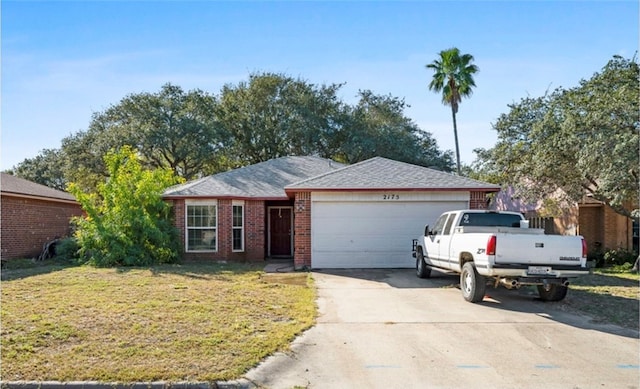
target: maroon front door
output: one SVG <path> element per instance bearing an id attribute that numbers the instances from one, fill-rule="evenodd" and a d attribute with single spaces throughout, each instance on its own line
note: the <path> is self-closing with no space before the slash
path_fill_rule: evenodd
<path id="1" fill-rule="evenodd" d="M 292 257 L 292 209 L 289 207 L 271 207 L 269 210 L 269 257 Z"/>

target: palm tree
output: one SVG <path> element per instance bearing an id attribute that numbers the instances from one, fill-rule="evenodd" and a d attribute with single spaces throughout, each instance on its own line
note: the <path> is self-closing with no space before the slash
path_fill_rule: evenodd
<path id="1" fill-rule="evenodd" d="M 474 59 L 472 55 L 468 54 L 461 55 L 459 49 L 454 47 L 440 52 L 439 57 L 430 64 L 426 65 L 426 68 L 434 70 L 434 74 L 428 89 L 437 92 L 442 92 L 442 101 L 444 105 L 451 105 L 456 152 L 457 166 L 457 173 L 461 176 L 460 155 L 457 131 L 456 116 L 462 97 L 469 97 L 472 93 L 472 88 L 476 86 L 472 75 L 479 71 L 478 67 L 472 63 Z"/>

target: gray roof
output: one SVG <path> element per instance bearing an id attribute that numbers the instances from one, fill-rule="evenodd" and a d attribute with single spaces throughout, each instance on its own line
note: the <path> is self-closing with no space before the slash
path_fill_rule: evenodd
<path id="1" fill-rule="evenodd" d="M 316 190 L 385 190 L 389 189 L 402 190 L 475 190 L 498 191 L 500 186 L 479 181 L 428 168 L 378 157 L 348 166 L 324 158 L 305 156 L 307 157 L 284 157 L 217 174 L 169 188 L 164 192 L 164 197 L 222 197 L 276 199 L 288 197 L 285 191 Z"/>
<path id="2" fill-rule="evenodd" d="M 376 189 L 437 190 L 485 190 L 498 191 L 500 186 L 479 181 L 424 167 L 379 157 L 375 157 L 370 159 L 330 172 L 295 183 L 286 187 L 287 191 L 310 190 L 360 190 L 365 189 L 369 190 Z"/>
<path id="3" fill-rule="evenodd" d="M 169 188 L 164 193 L 164 197 L 225 197 L 248 198 L 287 198 L 284 188 L 288 185 L 335 170 L 344 166 L 344 165 L 328 159 L 310 156 L 290 156 L 279 158 L 206 177 Z"/>
<path id="4" fill-rule="evenodd" d="M 76 201 L 74 196 L 66 192 L 58 190 L 6 173 L 0 173 L 0 190 L 2 194 L 11 195 L 17 195 L 37 197 L 54 200 Z"/>

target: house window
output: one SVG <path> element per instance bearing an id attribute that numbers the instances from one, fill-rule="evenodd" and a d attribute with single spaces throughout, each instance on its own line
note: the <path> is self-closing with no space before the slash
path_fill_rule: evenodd
<path id="1" fill-rule="evenodd" d="M 191 252 L 196 251 L 217 251 L 217 203 L 198 203 L 186 204 L 186 211 L 187 251 Z"/>
<path id="2" fill-rule="evenodd" d="M 244 203 L 234 201 L 232 208 L 232 227 L 233 251 L 239 252 L 244 251 Z"/>

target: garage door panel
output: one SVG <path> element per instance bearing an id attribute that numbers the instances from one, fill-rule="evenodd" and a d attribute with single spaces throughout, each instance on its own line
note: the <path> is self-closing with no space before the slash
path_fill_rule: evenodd
<path id="1" fill-rule="evenodd" d="M 373 255 L 369 255 L 366 253 L 359 252 L 357 253 L 340 253 L 331 255 L 331 263 L 325 266 L 315 266 L 313 267 L 326 269 L 333 268 L 412 268 L 415 264 L 415 260 L 410 255 L 404 258 L 402 263 L 397 260 L 392 258 L 398 253 L 391 253 L 387 255 L 380 253 Z M 333 265 L 334 263 L 339 265 Z"/>
<path id="2" fill-rule="evenodd" d="M 315 216 L 320 219 L 350 219 L 354 217 L 365 219 L 403 219 L 407 217 L 415 217 L 416 212 L 429 212 L 419 203 L 379 203 L 371 202 L 325 203 L 319 202 L 314 204 L 322 210 Z"/>
<path id="3" fill-rule="evenodd" d="M 369 236 L 388 237 L 390 233 L 392 235 L 397 234 L 397 229 L 401 228 L 406 231 L 409 228 L 399 225 L 402 221 L 397 223 L 398 225 L 394 226 L 391 219 L 384 220 L 372 219 L 359 219 L 357 226 L 355 226 L 353 221 L 346 219 L 336 219 L 337 221 L 330 230 L 322 233 L 334 238 L 352 239 L 356 236 Z M 357 227 L 357 232 L 353 230 L 354 227 Z"/>
<path id="4" fill-rule="evenodd" d="M 433 223 L 442 212 L 467 207 L 467 202 L 371 202 L 312 202 L 312 268 L 411 268 L 415 263 L 411 255 L 411 241 L 423 231 L 425 224 Z"/>
<path id="5" fill-rule="evenodd" d="M 397 239 L 392 239 L 385 235 L 373 235 L 350 239 L 347 237 L 341 238 L 337 238 L 327 235 L 318 237 L 317 246 L 321 248 L 316 251 L 336 252 L 337 251 L 362 252 L 378 252 L 387 251 L 391 252 L 399 250 L 407 250 L 410 246 L 412 237 L 402 243 Z M 327 247 L 324 251 L 322 247 Z"/>

